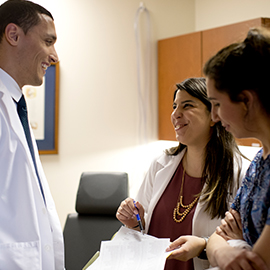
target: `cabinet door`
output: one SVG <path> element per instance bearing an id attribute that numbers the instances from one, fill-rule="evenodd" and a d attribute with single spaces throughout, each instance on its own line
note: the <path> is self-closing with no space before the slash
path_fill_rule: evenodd
<path id="1" fill-rule="evenodd" d="M 221 49 L 226 46 L 232 43 L 242 41 L 246 36 L 249 29 L 253 27 L 265 26 L 268 27 L 269 25 L 269 19 L 265 18 L 259 18 L 247 21 L 246 21 L 225 26 L 202 31 L 202 64 L 204 65 L 207 60 L 214 55 Z"/>
<path id="2" fill-rule="evenodd" d="M 215 28 L 208 30 L 202 31 L 202 60 L 203 66 L 207 60 L 218 52 L 219 50 L 228 45 L 235 42 L 241 41 L 245 38 L 247 33 L 250 28 L 255 27 L 263 26 L 268 28 L 270 20 L 267 18 L 259 18 L 251 20 L 242 22 L 221 27 Z M 253 146 L 251 145 L 257 146 L 261 146 L 261 142 L 259 140 L 252 138 L 248 138 L 246 139 L 236 139 L 237 143 L 240 145 Z"/>
<path id="3" fill-rule="evenodd" d="M 202 64 L 201 57 L 201 31 L 189 34 L 183 35 L 158 41 L 158 83 L 159 93 L 158 97 L 159 129 L 158 133 L 159 135 L 159 140 L 175 140 L 175 134 L 170 118 L 172 112 L 173 94 L 176 88 L 176 83 L 180 83 L 187 78 L 192 77 L 201 77 L 201 68 Z"/>

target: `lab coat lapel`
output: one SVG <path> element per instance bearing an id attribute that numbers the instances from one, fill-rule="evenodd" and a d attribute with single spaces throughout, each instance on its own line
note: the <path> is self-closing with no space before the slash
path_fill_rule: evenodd
<path id="1" fill-rule="evenodd" d="M 205 203 L 201 203 L 200 198 L 199 200 L 196 207 L 193 218 L 192 222 L 193 224 L 192 229 L 192 233 L 195 235 L 201 235 L 196 231 L 196 227 L 195 225 L 197 221 L 198 223 L 198 217 L 201 216 L 199 220 L 200 220 L 201 224 L 205 224 L 202 226 L 208 226 L 208 222 L 209 216 L 207 215 L 202 215 L 200 214 L 205 212 L 204 211 L 203 207 L 205 207 Z M 204 190 L 204 187 L 203 188 Z"/>
<path id="2" fill-rule="evenodd" d="M 175 156 L 171 156 L 169 162 L 165 159 L 169 158 L 166 156 L 162 156 L 158 161 L 158 162 L 165 167 L 159 171 L 158 172 L 156 176 L 156 183 L 154 189 L 156 186 L 157 190 L 153 190 L 153 194 L 155 194 L 156 199 L 154 200 L 159 199 L 166 188 L 176 170 L 186 151 L 185 148 L 181 153 Z"/>
<path id="3" fill-rule="evenodd" d="M 31 155 L 25 135 L 24 130 L 19 118 L 17 111 L 16 104 L 8 91 L 2 83 L 0 83 L 0 92 L 2 103 L 3 109 L 7 110 L 6 111 L 6 116 L 12 129 L 18 137 L 19 140 L 22 144 L 25 149 L 26 155 L 27 155 L 28 163 L 32 165 L 30 165 L 32 172 L 35 176 L 37 179 L 34 166 Z"/>
<path id="4" fill-rule="evenodd" d="M 157 190 L 153 190 L 153 194 L 155 194 L 155 198 L 153 200 L 153 207 L 154 207 L 166 188 L 181 161 L 186 151 L 186 149 L 184 149 L 181 153 L 176 156 L 172 156 L 168 163 L 167 159 L 166 161 L 167 156 L 162 156 L 158 161 L 158 162 L 165 167 L 157 173 L 156 179 L 156 183 L 155 187 L 159 188 Z M 196 207 L 195 214 L 194 212 L 192 231 L 193 231 L 196 226 L 194 226 L 198 217 L 203 209 L 204 204 L 200 203 L 200 201 L 199 201 Z"/>

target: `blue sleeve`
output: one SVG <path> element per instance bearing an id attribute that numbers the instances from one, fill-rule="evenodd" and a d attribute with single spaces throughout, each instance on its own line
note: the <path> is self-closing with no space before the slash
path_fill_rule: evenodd
<path id="1" fill-rule="evenodd" d="M 240 212 L 240 198 L 242 187 L 242 185 L 238 190 L 233 202 L 231 205 L 231 208 L 237 211 L 238 212 Z"/>
<path id="2" fill-rule="evenodd" d="M 270 225 L 270 206 L 268 203 L 268 209 L 266 223 L 268 225 Z M 267 196 L 265 197 L 270 198 L 270 186 L 268 187 Z M 268 202 L 270 201 L 268 200 L 267 200 Z"/>

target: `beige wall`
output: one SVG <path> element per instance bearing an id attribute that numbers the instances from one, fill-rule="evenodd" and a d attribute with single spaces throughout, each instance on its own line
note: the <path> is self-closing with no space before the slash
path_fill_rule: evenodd
<path id="1" fill-rule="evenodd" d="M 270 0 L 195 0 L 195 27 L 196 31 L 198 31 L 230 24 L 261 17 L 270 17 Z"/>
<path id="2" fill-rule="evenodd" d="M 43 5 L 54 14 L 58 37 L 56 45 L 60 59 L 60 108 L 59 155 L 42 156 L 41 158 L 63 227 L 67 213 L 75 212 L 75 199 L 80 176 L 83 171 L 125 171 L 129 174 L 131 195 L 134 195 L 150 162 L 157 147 L 154 150 L 140 146 L 139 127 L 139 113 L 137 97 L 136 48 L 135 44 L 134 21 L 136 12 L 140 4 L 139 0 L 44 0 L 36 1 Z M 152 34 L 151 47 L 151 81 L 153 114 L 150 125 L 154 131 L 151 135 L 151 140 L 156 140 L 157 120 L 157 77 L 156 40 L 163 38 L 194 31 L 195 27 L 194 12 L 194 1 L 178 0 L 147 0 L 143 2 L 150 14 Z M 142 23 L 146 21 L 143 14 Z"/>
<path id="3" fill-rule="evenodd" d="M 137 96 L 136 50 L 134 29 L 133 27 L 135 15 L 141 1 L 134 0 L 35 0 L 39 3 L 50 10 L 54 16 L 58 35 L 56 46 L 60 59 L 60 108 L 59 131 L 59 155 L 40 156 L 56 205 L 62 226 L 64 226 L 67 213 L 76 212 L 74 207 L 80 174 L 84 171 L 125 171 L 129 174 L 131 195 L 134 196 L 141 181 L 145 171 L 153 157 L 167 147 L 176 143 L 168 142 L 155 142 L 157 135 L 157 68 L 156 49 L 158 39 L 169 37 L 261 16 L 267 16 L 264 10 L 270 10 L 270 1 L 194 0 L 147 0 L 143 2 L 150 12 L 152 34 L 151 41 L 151 80 L 153 115 L 149 119 L 153 132 L 150 136 L 151 144 L 144 146 L 140 144 L 139 125 L 140 120 Z"/>

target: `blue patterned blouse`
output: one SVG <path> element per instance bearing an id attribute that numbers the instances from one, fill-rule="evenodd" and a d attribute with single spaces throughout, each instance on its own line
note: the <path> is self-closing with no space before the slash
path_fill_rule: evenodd
<path id="1" fill-rule="evenodd" d="M 242 222 L 243 236 L 249 245 L 253 246 L 261 234 L 265 224 L 270 225 L 270 159 L 270 155 L 264 160 L 262 156 L 263 152 L 262 148 L 257 154 L 251 163 L 241 186 L 237 193 L 237 194 L 231 207 L 240 213 Z"/>

